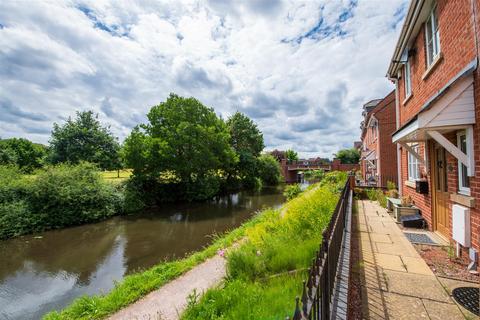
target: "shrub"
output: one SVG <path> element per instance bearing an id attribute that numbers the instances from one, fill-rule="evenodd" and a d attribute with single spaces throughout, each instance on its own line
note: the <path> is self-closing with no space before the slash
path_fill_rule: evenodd
<path id="1" fill-rule="evenodd" d="M 280 166 L 277 160 L 272 156 L 268 154 L 262 154 L 258 159 L 258 171 L 259 177 L 265 185 L 277 185 L 279 182 L 281 173 Z"/>
<path id="2" fill-rule="evenodd" d="M 9 167 L 0 167 L 0 238 L 6 238 L 22 234 L 101 220 L 123 211 L 124 198 L 119 187 L 104 181 L 93 164 L 82 163 L 78 165 L 61 165 L 48 167 L 44 170 L 40 171 L 34 176 L 21 175 L 17 168 Z"/>
<path id="3" fill-rule="evenodd" d="M 301 188 L 299 184 L 294 184 L 290 185 L 287 185 L 283 193 L 287 200 L 291 200 L 295 198 L 302 193 L 302 192 Z"/>
<path id="4" fill-rule="evenodd" d="M 387 198 L 383 191 L 384 190 L 378 189 L 377 192 L 377 200 L 382 207 L 386 208 L 387 206 Z"/>
<path id="5" fill-rule="evenodd" d="M 45 226 L 56 228 L 64 226 L 79 224 L 104 219 L 113 215 L 122 209 L 122 197 L 115 187 L 102 179 L 95 166 L 87 163 L 82 163 L 76 166 L 63 164 L 53 167 L 49 167 L 44 171 L 40 172 L 31 184 L 30 204 L 34 213 L 45 220 Z"/>
<path id="6" fill-rule="evenodd" d="M 376 201 L 377 199 L 378 194 L 376 189 L 372 188 L 370 188 L 366 190 L 366 192 L 368 199 L 372 201 Z"/>

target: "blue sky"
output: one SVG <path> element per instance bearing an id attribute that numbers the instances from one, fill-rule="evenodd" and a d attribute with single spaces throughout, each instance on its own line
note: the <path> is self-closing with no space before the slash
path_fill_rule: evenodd
<path id="1" fill-rule="evenodd" d="M 194 96 L 225 118 L 237 110 L 245 113 L 255 120 L 264 134 L 267 150 L 293 148 L 303 156 L 332 156 L 338 149 L 351 146 L 360 134 L 359 127 L 362 103 L 385 95 L 394 88 L 385 75 L 407 7 L 407 0 L 291 1 L 269 0 L 224 1 L 220 0 L 196 1 L 23 1 L 6 0 L 0 4 L 0 137 L 25 137 L 37 142 L 47 143 L 53 122 L 60 123 L 78 110 L 93 109 L 122 141 L 137 123 L 144 122 L 150 107 L 164 100 L 172 92 L 186 96 Z"/>

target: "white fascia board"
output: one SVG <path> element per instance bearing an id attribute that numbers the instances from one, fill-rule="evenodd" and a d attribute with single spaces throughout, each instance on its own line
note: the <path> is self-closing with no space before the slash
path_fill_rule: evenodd
<path id="1" fill-rule="evenodd" d="M 418 119 L 417 119 L 406 127 L 400 131 L 396 133 L 392 136 L 392 142 L 395 143 L 399 143 L 401 139 L 406 137 L 408 135 L 416 130 L 418 130 L 419 126 L 418 123 Z"/>

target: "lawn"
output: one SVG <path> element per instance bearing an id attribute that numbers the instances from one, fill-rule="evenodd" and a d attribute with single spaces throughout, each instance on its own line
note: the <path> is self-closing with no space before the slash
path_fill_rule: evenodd
<path id="1" fill-rule="evenodd" d="M 103 171 L 102 170 L 101 175 L 105 180 L 114 182 L 118 182 L 123 181 L 129 178 L 132 174 L 132 170 L 130 169 L 124 169 L 117 171 L 118 170 L 107 171 Z"/>

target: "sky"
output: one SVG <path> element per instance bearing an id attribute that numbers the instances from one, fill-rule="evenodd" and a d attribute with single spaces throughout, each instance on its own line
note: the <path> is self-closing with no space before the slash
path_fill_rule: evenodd
<path id="1" fill-rule="evenodd" d="M 122 142 L 135 125 L 146 122 L 146 115 L 151 107 L 165 101 L 170 93 L 195 97 L 225 119 L 237 111 L 245 113 L 256 122 L 263 134 L 267 150 L 293 148 L 303 157 L 330 157 L 340 149 L 352 147 L 355 140 L 359 140 L 362 105 L 367 101 L 387 95 L 395 87 L 385 76 L 408 6 L 408 0 L 305 1 L 257 0 L 232 1 L 212 0 L 159 1 L 43 1 L 1 0 L 0 5 L 0 138 L 25 137 L 35 142 L 48 143 L 53 123 L 62 123 L 79 110 L 93 110 Z"/>

